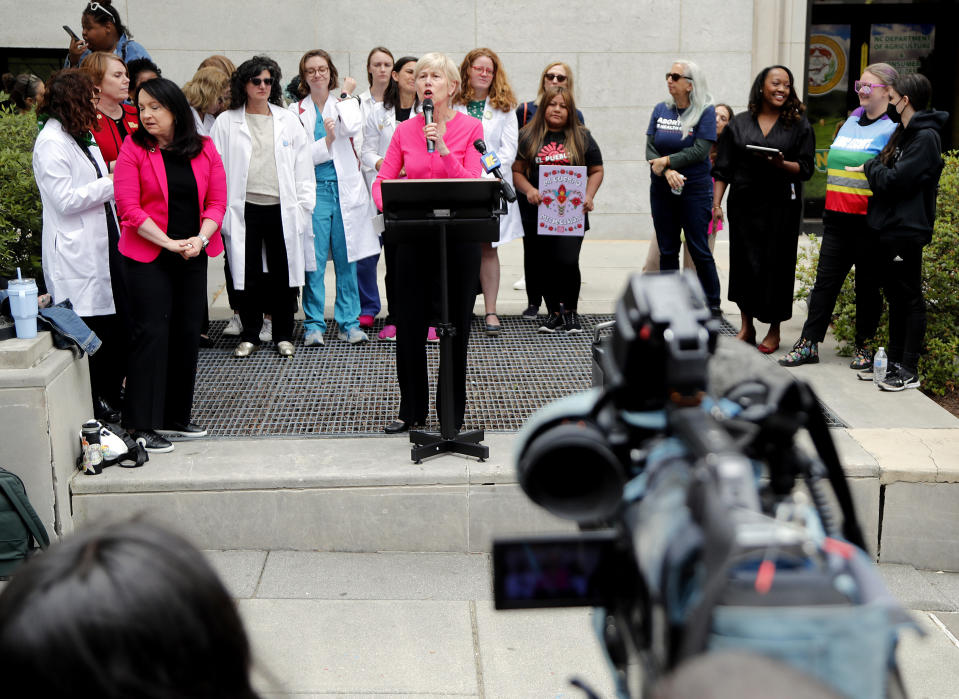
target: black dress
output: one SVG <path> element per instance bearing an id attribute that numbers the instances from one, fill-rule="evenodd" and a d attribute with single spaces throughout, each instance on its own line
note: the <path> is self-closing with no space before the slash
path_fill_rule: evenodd
<path id="1" fill-rule="evenodd" d="M 815 145 L 814 132 L 804 116 L 796 123 L 787 126 L 780 118 L 765 137 L 755 117 L 747 111 L 733 117 L 721 136 L 713 172 L 714 179 L 729 183 L 729 193 L 727 207 L 730 243 L 729 300 L 735 302 L 743 313 L 765 323 L 776 323 L 791 318 L 798 242 L 802 211 L 802 182 L 813 176 Z M 786 160 L 799 163 L 799 174 L 793 175 L 772 165 L 764 153 L 747 150 L 747 144 L 779 149 Z"/>

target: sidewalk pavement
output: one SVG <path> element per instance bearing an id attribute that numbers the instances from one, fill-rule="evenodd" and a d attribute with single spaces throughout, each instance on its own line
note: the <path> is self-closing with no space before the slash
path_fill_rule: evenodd
<path id="1" fill-rule="evenodd" d="M 257 688 L 267 696 L 351 697 L 394 696 L 425 698 L 455 696 L 505 698 L 584 696 L 567 682 L 572 675 L 582 678 L 602 697 L 612 697 L 612 685 L 586 609 L 515 611 L 493 610 L 488 554 L 373 553 L 369 554 L 280 551 L 212 551 L 207 553 L 237 601 L 255 651 Z M 907 566 L 884 565 L 879 570 L 927 636 L 921 638 L 911 631 L 904 634 L 897 657 L 911 698 L 956 696 L 959 676 L 959 574 L 917 571 Z"/>

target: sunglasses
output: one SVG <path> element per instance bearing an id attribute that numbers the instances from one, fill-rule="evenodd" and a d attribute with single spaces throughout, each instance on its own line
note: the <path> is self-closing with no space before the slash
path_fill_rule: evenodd
<path id="1" fill-rule="evenodd" d="M 266 78 L 252 77 L 254 78 L 250 78 L 249 82 L 258 87 L 261 83 L 267 86 L 272 86 L 274 82 L 274 78 L 270 77 Z"/>
<path id="2" fill-rule="evenodd" d="M 108 15 L 112 18 L 116 17 L 111 10 L 97 2 L 92 2 L 88 4 L 87 10 L 91 12 L 100 12 L 104 13 Z"/>
<path id="3" fill-rule="evenodd" d="M 544 77 L 549 82 L 557 82 L 562 83 L 567 80 L 567 76 L 562 74 L 546 73 Z"/>
<path id="4" fill-rule="evenodd" d="M 870 95 L 874 88 L 881 87 L 888 87 L 884 84 L 880 84 L 868 83 L 857 79 L 854 84 L 854 88 L 856 92 L 864 96 Z"/>
<path id="5" fill-rule="evenodd" d="M 689 76 L 683 75 L 679 73 L 671 72 L 667 72 L 665 75 L 666 79 L 669 80 L 671 79 L 673 82 L 677 82 L 681 79 L 684 78 L 691 81 L 693 79 Z"/>

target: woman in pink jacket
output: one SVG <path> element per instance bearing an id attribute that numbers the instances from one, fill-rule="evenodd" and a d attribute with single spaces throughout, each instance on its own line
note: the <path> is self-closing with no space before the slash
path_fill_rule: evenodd
<path id="1" fill-rule="evenodd" d="M 428 98 L 434 102 L 434 122 L 427 126 L 423 113 L 412 117 L 397 126 L 373 187 L 373 199 L 382 211 L 382 181 L 398 178 L 403 169 L 409 179 L 479 178 L 482 172 L 481 158 L 472 143 L 483 138 L 482 121 L 452 109 L 451 99 L 459 90 L 459 72 L 456 65 L 444 54 L 430 53 L 418 60 L 415 69 L 417 94 L 421 102 Z M 429 406 L 429 390 L 424 339 L 428 331 L 433 281 L 439 267 L 439 252 L 434 242 L 399 245 L 396 252 L 397 288 L 400 295 L 397 317 L 396 364 L 401 397 L 398 419 L 386 426 L 385 431 L 390 434 L 408 431 L 411 427 L 425 424 Z M 467 349 L 480 262 L 480 243 L 450 240 L 447 248 L 449 319 L 456 329 L 453 339 L 453 413 L 456 429 L 462 427 L 465 415 L 466 393 L 465 381 Z M 435 143 L 435 151 L 429 154 L 426 143 L 428 139 Z M 437 387 L 437 397 L 443 388 Z"/>
<path id="2" fill-rule="evenodd" d="M 124 255 L 125 279 L 131 307 L 135 309 L 132 319 L 132 346 L 126 385 L 123 424 L 137 438 L 143 438 L 147 451 L 168 452 L 174 448 L 170 440 L 206 437 L 206 431 L 192 422 L 191 415 L 199 342 L 207 299 L 207 257 L 224 251 L 219 229 L 226 209 L 226 177 L 219 154 L 210 139 L 198 135 L 187 100 L 175 83 L 162 77 L 143 82 L 136 96 L 141 127 L 122 144 L 115 171 L 115 197 L 121 221 L 120 252 Z"/>

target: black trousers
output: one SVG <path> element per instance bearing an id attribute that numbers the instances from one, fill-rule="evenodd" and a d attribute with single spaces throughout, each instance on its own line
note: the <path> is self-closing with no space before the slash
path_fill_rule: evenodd
<path id="1" fill-rule="evenodd" d="M 855 287 L 856 305 L 856 345 L 860 347 L 867 345 L 876 333 L 881 314 L 882 298 L 879 287 L 879 258 L 878 234 L 867 227 L 864 215 L 843 215 L 831 217 L 827 211 L 823 218 L 824 228 L 815 283 L 808 300 L 808 314 L 801 336 L 813 342 L 821 342 L 825 337 L 836 302 L 846 277 L 854 264 L 856 269 Z"/>
<path id="2" fill-rule="evenodd" d="M 243 326 L 241 340 L 258 345 L 263 312 L 269 313 L 272 317 L 274 342 L 292 341 L 295 291 L 289 284 L 288 259 L 283 231 L 280 205 L 263 206 L 247 203 L 245 207 L 245 290 L 236 290 L 240 316 Z M 262 257 L 265 249 L 268 271 L 263 272 Z"/>
<path id="3" fill-rule="evenodd" d="M 114 409 L 120 409 L 123 381 L 127 373 L 129 330 L 127 325 L 118 313 L 107 315 L 82 317 L 82 319 L 98 337 L 102 343 L 97 352 L 89 356 L 89 364 L 92 398 L 95 404 L 101 398 L 109 403 Z"/>
<path id="4" fill-rule="evenodd" d="M 528 306 L 540 307 L 543 297 L 542 285 L 540 278 L 541 274 L 539 261 L 541 256 L 540 247 L 540 238 L 537 233 L 537 219 L 523 219 L 522 223 L 524 231 L 524 236 L 522 240 L 524 255 L 524 273 Z"/>
<path id="5" fill-rule="evenodd" d="M 424 424 L 429 410 L 429 389 L 426 352 L 426 336 L 437 300 L 435 280 L 439 277 L 439 260 L 438 242 L 432 241 L 397 244 L 396 261 L 398 308 L 393 309 L 397 322 L 396 357 L 401 399 L 398 418 L 406 422 Z M 453 365 L 452 372 L 453 414 L 456 427 L 462 426 L 465 418 L 467 353 L 475 295 L 475 282 L 478 277 L 480 262 L 480 245 L 475 242 L 450 242 L 447 247 L 449 318 L 456 331 L 453 340 Z M 437 417 L 441 418 L 442 377 L 437 390 Z"/>
<path id="6" fill-rule="evenodd" d="M 889 361 L 898 363 L 913 373 L 918 373 L 918 361 L 923 346 L 927 320 L 925 303 L 922 292 L 922 244 L 914 239 L 880 240 L 880 251 L 882 268 L 881 275 L 882 285 L 889 307 L 889 342 L 888 353 Z"/>
<path id="7" fill-rule="evenodd" d="M 190 422 L 191 417 L 200 334 L 206 305 L 207 257 L 205 253 L 188 260 L 164 249 L 154 262 L 144 263 L 125 258 L 125 277 L 129 301 L 136 310 L 131 319 L 132 336 L 123 415 L 123 426 L 137 430 L 150 430 Z"/>

